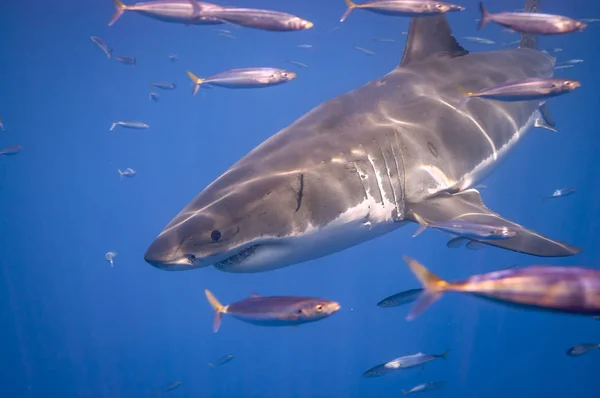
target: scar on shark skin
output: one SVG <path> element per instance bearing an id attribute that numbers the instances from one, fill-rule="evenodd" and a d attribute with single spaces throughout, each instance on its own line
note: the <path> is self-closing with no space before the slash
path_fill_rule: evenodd
<path id="1" fill-rule="evenodd" d="M 304 192 L 304 175 L 305 174 L 301 173 L 298 178 L 299 178 L 299 188 L 297 202 L 297 206 L 295 210 L 295 212 L 298 212 L 301 206 Z"/>

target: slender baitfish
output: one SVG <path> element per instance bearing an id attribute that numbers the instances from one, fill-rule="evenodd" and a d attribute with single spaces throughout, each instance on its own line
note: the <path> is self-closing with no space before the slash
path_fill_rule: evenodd
<path id="1" fill-rule="evenodd" d="M 359 4 L 354 3 L 352 0 L 345 0 L 347 7 L 348 8 L 339 21 L 343 23 L 354 9 L 362 9 L 376 13 L 386 15 L 412 17 L 424 17 L 442 14 L 453 11 L 462 11 L 466 8 L 455 4 L 432 0 L 377 0 Z"/>
<path id="2" fill-rule="evenodd" d="M 579 344 L 572 347 L 567 350 L 566 353 L 569 356 L 579 356 L 587 353 L 592 350 L 596 349 L 600 349 L 600 344 L 586 343 L 582 343 L 584 344 Z"/>
<path id="3" fill-rule="evenodd" d="M 116 56 L 115 59 L 120 62 L 127 65 L 133 65 L 135 68 L 136 64 L 136 59 L 135 57 L 123 56 Z"/>
<path id="4" fill-rule="evenodd" d="M 107 44 L 100 38 L 95 36 L 91 36 L 91 40 L 105 53 L 109 60 L 111 59 L 112 50 L 108 48 Z"/>
<path id="5" fill-rule="evenodd" d="M 393 39 L 385 38 L 380 38 L 376 37 L 371 39 L 373 40 L 373 41 L 385 43 L 393 43 L 397 40 Z"/>
<path id="6" fill-rule="evenodd" d="M 298 61 L 288 60 L 287 61 L 288 63 L 301 67 L 306 68 L 310 67 L 306 64 Z"/>
<path id="7" fill-rule="evenodd" d="M 167 56 L 170 61 L 173 62 L 177 61 L 178 59 L 178 55 L 174 54 L 170 54 Z"/>
<path id="8" fill-rule="evenodd" d="M 205 78 L 200 78 L 191 72 L 187 71 L 188 76 L 192 81 L 194 85 L 193 94 L 196 94 L 201 85 L 205 85 L 216 86 L 235 89 L 250 88 L 256 88 L 267 87 L 282 84 L 292 80 L 296 77 L 296 73 L 291 71 L 273 68 L 248 68 L 244 69 L 233 69 Z"/>
<path id="9" fill-rule="evenodd" d="M 562 197 L 574 194 L 577 190 L 574 188 L 563 188 L 561 189 L 556 189 L 551 195 L 544 197 L 549 199 Z"/>
<path id="10" fill-rule="evenodd" d="M 425 290 L 413 308 L 412 312 L 407 316 L 407 320 L 413 319 L 424 311 L 446 292 L 468 293 L 489 300 L 527 308 L 575 314 L 594 315 L 600 315 L 600 270 L 582 267 L 536 266 L 514 268 L 473 276 L 464 281 L 456 282 L 447 282 L 435 275 L 414 259 L 404 256 L 411 270 L 423 285 Z"/>
<path id="11" fill-rule="evenodd" d="M 209 363 L 209 366 L 213 368 L 216 367 L 221 366 L 230 362 L 234 359 L 234 355 L 232 354 L 228 354 L 222 357 L 213 364 L 214 363 Z"/>
<path id="12" fill-rule="evenodd" d="M 354 48 L 355 49 L 359 51 L 368 55 L 376 55 L 376 53 L 371 50 L 361 47 L 355 45 Z"/>
<path id="13" fill-rule="evenodd" d="M 109 131 L 113 131 L 117 125 L 125 128 L 136 129 L 146 129 L 150 127 L 148 124 L 138 121 L 116 121 L 118 122 L 113 122 L 109 130 Z"/>
<path id="14" fill-rule="evenodd" d="M 413 302 L 417 300 L 420 296 L 424 289 L 420 288 L 418 289 L 412 289 L 395 294 L 391 296 L 385 298 L 376 304 L 378 306 L 384 308 L 389 308 L 396 307 L 408 304 Z"/>
<path id="15" fill-rule="evenodd" d="M 584 30 L 588 26 L 584 23 L 564 16 L 537 13 L 515 12 L 505 12 L 494 14 L 489 13 L 480 1 L 481 20 L 478 26 L 478 30 L 490 22 L 494 22 L 518 32 L 522 33 L 543 34 L 541 35 L 561 34 Z"/>
<path id="16" fill-rule="evenodd" d="M 22 150 L 22 146 L 20 145 L 11 145 L 0 149 L 0 155 L 9 156 L 13 156 L 21 152 Z"/>
<path id="17" fill-rule="evenodd" d="M 149 95 L 149 99 L 155 102 L 158 102 L 159 100 L 159 94 L 155 92 L 150 92 Z"/>
<path id="18" fill-rule="evenodd" d="M 582 63 L 585 61 L 582 59 L 570 59 L 572 60 L 565 61 L 564 64 L 577 64 Z"/>
<path id="19" fill-rule="evenodd" d="M 430 391 L 439 389 L 443 387 L 448 383 L 445 382 L 430 382 L 426 383 L 423 383 L 418 385 L 407 391 L 403 390 L 402 389 L 403 395 L 407 395 L 413 393 Z"/>
<path id="20" fill-rule="evenodd" d="M 491 40 L 479 37 L 475 37 L 467 36 L 468 37 L 463 37 L 464 39 L 475 43 L 482 44 L 491 45 L 495 44 L 495 42 Z"/>
<path id="21" fill-rule="evenodd" d="M 205 290 L 206 296 L 215 313 L 213 327 L 214 333 L 219 330 L 223 314 L 228 314 L 242 321 L 259 326 L 292 326 L 317 321 L 325 318 L 340 310 L 340 305 L 336 302 L 318 298 L 286 296 L 273 296 L 265 297 L 254 294 L 249 298 L 224 306 L 216 298 L 209 290 Z"/>
<path id="22" fill-rule="evenodd" d="M 113 0 L 116 10 L 108 25 L 111 26 L 120 18 L 125 11 L 131 11 L 163 22 L 178 23 L 188 25 L 207 25 L 220 24 L 224 21 L 202 15 L 205 11 L 222 7 L 211 3 L 198 1 L 194 2 L 202 9 L 199 15 L 195 14 L 190 0 L 160 0 L 144 2 L 140 2 L 130 5 L 126 5 L 119 0 Z"/>
<path id="23" fill-rule="evenodd" d="M 470 240 L 474 239 L 495 240 L 504 240 L 512 238 L 516 236 L 516 232 L 504 226 L 497 226 L 478 223 L 472 223 L 468 221 L 460 220 L 456 220 L 437 222 L 430 222 L 425 220 L 417 214 L 414 214 L 415 219 L 421 226 L 413 236 L 415 237 L 422 233 L 427 227 L 435 228 L 451 234 L 466 238 Z"/>
<path id="24" fill-rule="evenodd" d="M 438 355 L 434 354 L 427 354 L 419 353 L 412 355 L 405 356 L 397 358 L 385 363 L 376 366 L 366 371 L 363 375 L 363 377 L 380 377 L 398 370 L 402 370 L 423 365 L 429 362 L 440 358 L 445 359 L 449 351 L 448 349 L 443 353 Z"/>
<path id="25" fill-rule="evenodd" d="M 506 102 L 533 101 L 539 101 L 565 94 L 574 90 L 581 85 L 579 81 L 571 79 L 559 78 L 529 78 L 521 80 L 507 82 L 478 91 L 473 92 L 460 88 L 466 96 L 460 103 L 459 108 L 463 106 L 469 99 L 474 97 Z"/>
<path id="26" fill-rule="evenodd" d="M 561 65 L 555 66 L 554 70 L 560 70 L 573 68 L 576 65 L 570 64 L 566 64 L 568 65 Z"/>
<path id="27" fill-rule="evenodd" d="M 180 381 L 175 381 L 175 382 L 171 384 L 166 387 L 161 391 L 156 394 L 157 395 L 174 390 L 182 386 L 183 383 Z"/>
<path id="28" fill-rule="evenodd" d="M 230 34 L 226 33 L 219 32 L 218 35 L 224 37 L 230 38 L 231 39 L 235 39 L 236 37 Z"/>
<path id="29" fill-rule="evenodd" d="M 150 85 L 161 89 L 167 90 L 171 90 L 176 88 L 176 84 L 172 83 L 173 82 L 162 81 L 160 82 L 151 82 Z"/>
<path id="30" fill-rule="evenodd" d="M 313 46 L 309 44 L 300 44 L 302 45 L 298 45 L 297 48 L 306 49 L 311 49 Z"/>
<path id="31" fill-rule="evenodd" d="M 306 30 L 311 28 L 315 25 L 311 22 L 290 14 L 276 11 L 246 8 L 227 7 L 223 7 L 207 9 L 199 6 L 194 6 L 194 15 L 202 16 L 206 16 L 237 25 L 257 29 L 271 31 L 293 31 Z M 195 0 L 190 0 L 193 4 Z"/>
<path id="32" fill-rule="evenodd" d="M 0 119 L 0 131 L 5 131 L 5 127 L 1 118 Z"/>
<path id="33" fill-rule="evenodd" d="M 131 168 L 127 168 L 124 170 L 118 169 L 120 176 L 121 181 L 123 178 L 124 177 L 128 178 L 132 178 L 137 174 L 136 170 L 135 170 Z"/>

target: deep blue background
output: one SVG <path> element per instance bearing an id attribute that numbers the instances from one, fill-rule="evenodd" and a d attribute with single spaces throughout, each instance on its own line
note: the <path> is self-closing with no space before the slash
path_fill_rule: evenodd
<path id="1" fill-rule="evenodd" d="M 252 275 L 222 273 L 212 268 L 174 274 L 158 270 L 143 262 L 144 250 L 165 225 L 198 192 L 249 150 L 318 104 L 389 72 L 400 61 L 409 20 L 355 11 L 343 25 L 337 22 L 345 9 L 343 0 L 277 1 L 273 0 L 227 1 L 222 4 L 277 9 L 298 15 L 316 23 L 310 31 L 281 33 L 222 26 L 206 27 L 167 24 L 128 12 L 112 27 L 106 26 L 115 9 L 109 0 L 97 1 L 3 1 L 0 8 L 0 114 L 8 131 L 0 134 L 0 147 L 19 142 L 24 152 L 14 157 L 0 157 L 0 396 L 5 397 L 147 397 L 178 379 L 185 384 L 169 397 L 395 397 L 419 382 L 445 380 L 450 385 L 430 396 L 475 397 L 597 397 L 600 392 L 600 351 L 572 359 L 564 351 L 575 343 L 600 342 L 600 323 L 588 318 L 519 311 L 464 296 L 448 295 L 415 321 L 405 322 L 406 308 L 380 309 L 374 303 L 386 296 L 418 285 L 399 256 L 408 253 L 450 280 L 515 264 L 578 264 L 600 267 L 599 208 L 599 108 L 600 24 L 591 25 L 582 33 L 540 39 L 541 48 L 563 47 L 559 61 L 582 57 L 586 62 L 557 74 L 582 80 L 583 86 L 572 94 L 551 100 L 550 109 L 561 133 L 533 129 L 504 164 L 485 182 L 490 188 L 482 193 L 487 205 L 504 216 L 547 235 L 586 248 L 578 257 L 542 260 L 492 248 L 476 251 L 446 249 L 446 235 L 432 230 L 412 240 L 414 225 L 332 256 L 272 272 Z M 218 335 L 211 332 L 212 314 L 202 289 L 209 287 L 224 304 L 241 299 L 254 290 L 263 294 L 315 295 L 340 301 L 344 309 L 326 321 L 289 329 L 254 327 L 226 317 Z M 268 66 L 296 69 L 300 77 L 288 84 L 260 90 L 204 90 L 192 98 L 185 68 L 205 76 L 235 67 Z M 378 379 L 361 378 L 365 369 L 398 356 L 417 352 L 438 353 L 450 348 L 448 359 L 429 364 L 421 374 L 412 370 Z M 456 36 L 481 36 L 500 42 L 517 39 L 494 24 L 476 32 L 477 1 L 462 0 L 468 11 L 448 16 Z M 581 18 L 600 17 L 596 0 L 543 0 L 543 11 Z M 92 35 L 101 36 L 117 54 L 138 57 L 136 69 L 110 60 L 89 40 Z M 159 104 L 148 100 L 149 81 L 170 80 L 179 84 L 175 91 L 162 91 Z M 109 129 L 112 120 L 140 119 L 152 126 L 147 130 Z M 571 185 L 579 190 L 573 197 L 541 202 L 540 196 Z M 485 2 L 492 12 L 522 8 L 522 0 Z M 236 354 L 234 362 L 214 370 L 206 365 L 227 353 Z M 135 167 L 137 177 L 120 182 L 117 168 Z M 109 249 L 118 252 L 114 269 L 103 258 Z M 462 42 L 474 52 L 500 47 Z M 233 30 L 235 41 L 215 34 L 219 28 Z M 308 70 L 286 64 L 286 58 L 308 63 Z M 371 57 L 353 49 L 354 44 L 377 52 Z M 375 43 L 371 37 L 395 38 L 395 43 Z M 173 51 L 181 58 L 173 64 L 166 57 Z M 313 50 L 297 49 L 296 45 L 313 44 Z"/>

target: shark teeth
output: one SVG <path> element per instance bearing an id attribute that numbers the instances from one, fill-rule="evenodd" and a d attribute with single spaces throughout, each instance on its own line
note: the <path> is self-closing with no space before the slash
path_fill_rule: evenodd
<path id="1" fill-rule="evenodd" d="M 253 255 L 256 250 L 259 246 L 258 244 L 247 247 L 238 253 L 224 260 L 218 262 L 214 264 L 214 267 L 218 269 L 225 269 L 229 267 L 234 266 L 240 263 L 249 257 Z"/>

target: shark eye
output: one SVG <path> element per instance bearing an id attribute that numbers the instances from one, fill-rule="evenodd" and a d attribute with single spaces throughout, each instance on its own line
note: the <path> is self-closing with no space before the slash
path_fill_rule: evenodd
<path id="1" fill-rule="evenodd" d="M 220 231 L 218 230 L 213 230 L 211 233 L 211 237 L 212 241 L 217 242 L 220 240 L 222 235 Z"/>

